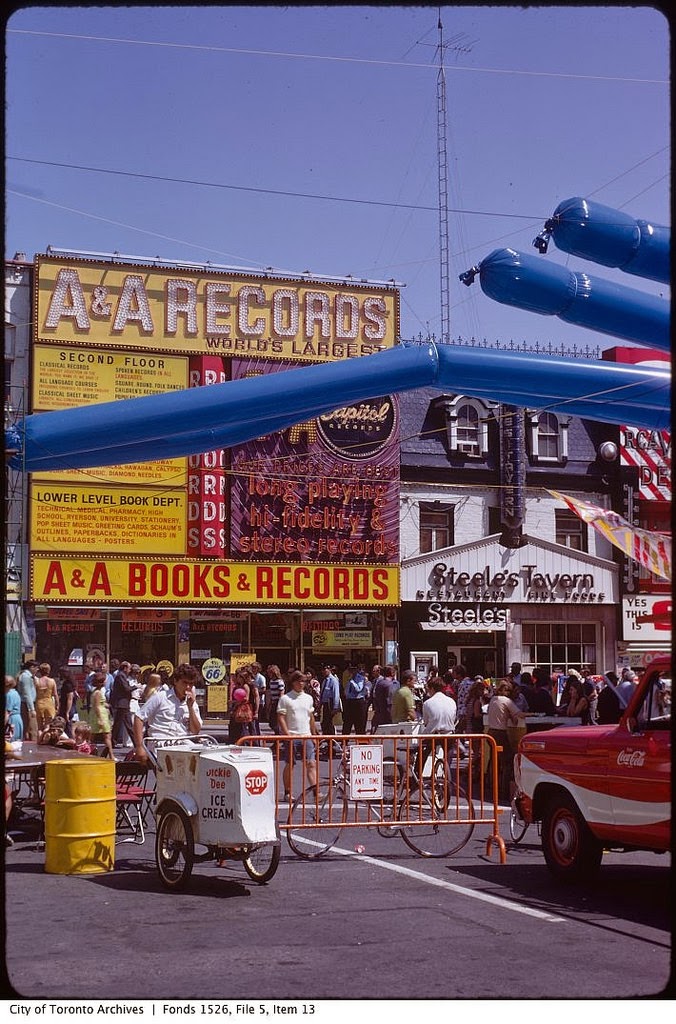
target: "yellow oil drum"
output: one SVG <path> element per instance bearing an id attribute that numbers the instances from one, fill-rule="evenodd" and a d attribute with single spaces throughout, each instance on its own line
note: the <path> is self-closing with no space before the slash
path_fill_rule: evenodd
<path id="1" fill-rule="evenodd" d="M 86 759 L 66 759 L 47 762 L 45 778 L 45 872 L 61 874 L 86 874 L 107 872 L 114 868 L 116 807 L 115 796 L 115 764 L 112 760 L 90 757 Z"/>

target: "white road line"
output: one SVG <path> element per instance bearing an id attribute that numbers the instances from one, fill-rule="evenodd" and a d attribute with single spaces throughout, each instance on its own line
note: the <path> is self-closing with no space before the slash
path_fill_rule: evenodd
<path id="1" fill-rule="evenodd" d="M 352 857 L 379 868 L 391 871 L 442 889 L 505 909 L 542 920 L 554 923 L 565 922 L 565 918 L 548 913 L 495 896 L 448 882 L 442 879 L 438 879 L 402 866 L 384 862 L 378 859 L 335 846 L 331 848 L 331 853 Z M 323 846 L 303 837 L 302 841 L 310 845 Z"/>

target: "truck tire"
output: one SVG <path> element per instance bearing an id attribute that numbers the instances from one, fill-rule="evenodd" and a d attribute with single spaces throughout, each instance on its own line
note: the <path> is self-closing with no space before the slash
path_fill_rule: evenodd
<path id="1" fill-rule="evenodd" d="M 602 844 L 594 837 L 571 797 L 567 793 L 559 792 L 551 799 L 545 811 L 542 828 L 542 844 L 544 856 L 549 870 L 558 880 L 566 882 L 579 882 L 591 880 L 599 870 L 603 851 Z"/>

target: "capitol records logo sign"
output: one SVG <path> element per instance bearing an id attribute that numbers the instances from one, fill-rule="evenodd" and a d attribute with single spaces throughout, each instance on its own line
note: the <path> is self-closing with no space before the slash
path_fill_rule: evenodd
<path id="1" fill-rule="evenodd" d="M 617 762 L 618 766 L 635 767 L 643 767 L 645 760 L 645 752 L 640 750 L 628 751 L 624 749 L 618 753 Z"/>
<path id="2" fill-rule="evenodd" d="M 326 447 L 335 454 L 354 461 L 360 461 L 374 456 L 388 446 L 397 426 L 397 409 L 392 396 L 383 396 L 343 407 L 318 417 L 317 422 L 319 433 Z"/>
<path id="3" fill-rule="evenodd" d="M 251 770 L 245 777 L 245 787 L 248 793 L 252 795 L 260 795 L 266 790 L 268 783 L 268 778 L 266 773 L 261 770 Z"/>

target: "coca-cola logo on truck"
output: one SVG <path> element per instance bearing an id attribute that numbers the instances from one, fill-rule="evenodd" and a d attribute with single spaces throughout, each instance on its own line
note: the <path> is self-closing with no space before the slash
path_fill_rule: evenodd
<path id="1" fill-rule="evenodd" d="M 645 751 L 639 750 L 628 750 L 622 749 L 617 756 L 617 762 L 618 766 L 635 767 L 643 767 L 645 760 Z"/>

